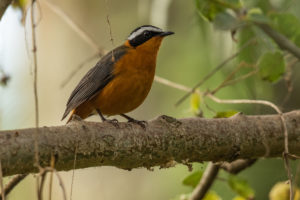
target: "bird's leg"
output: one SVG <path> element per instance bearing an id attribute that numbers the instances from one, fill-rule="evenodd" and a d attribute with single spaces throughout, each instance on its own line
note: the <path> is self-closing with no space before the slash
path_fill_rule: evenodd
<path id="1" fill-rule="evenodd" d="M 111 119 L 106 119 L 101 112 L 100 109 L 96 109 L 96 110 L 100 117 L 103 122 L 108 122 L 112 124 L 117 127 L 118 127 L 118 120 L 116 119 L 109 120 Z"/>
<path id="2" fill-rule="evenodd" d="M 135 123 L 141 126 L 141 127 L 145 129 L 147 124 L 147 123 L 148 122 L 144 121 L 137 120 L 129 116 L 124 114 L 121 114 L 119 115 L 127 119 L 129 123 L 130 122 Z"/>

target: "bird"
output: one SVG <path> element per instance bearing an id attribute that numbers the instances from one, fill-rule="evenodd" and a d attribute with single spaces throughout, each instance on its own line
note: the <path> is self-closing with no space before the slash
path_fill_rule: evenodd
<path id="1" fill-rule="evenodd" d="M 125 114 L 141 105 L 147 96 L 151 88 L 155 73 L 157 56 L 162 40 L 167 36 L 174 34 L 172 31 L 164 31 L 160 28 L 150 25 L 143 25 L 133 30 L 123 44 L 115 48 L 102 57 L 93 68 L 86 73 L 72 92 L 67 102 L 65 111 L 61 120 L 65 119 L 70 112 L 71 114 L 67 122 L 68 123 L 71 121 L 74 115 L 84 119 L 96 113 L 98 113 L 103 122 L 118 122 L 116 119 L 110 120 L 103 116 L 110 116 L 119 115 L 125 118 L 129 121 L 144 126 L 145 121 L 137 120 Z"/>

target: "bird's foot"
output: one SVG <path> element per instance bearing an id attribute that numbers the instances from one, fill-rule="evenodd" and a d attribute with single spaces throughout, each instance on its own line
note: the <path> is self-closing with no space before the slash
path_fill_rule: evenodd
<path id="1" fill-rule="evenodd" d="M 148 125 L 147 121 L 142 120 L 138 120 L 131 118 L 133 119 L 129 119 L 128 122 L 134 123 L 139 125 L 140 126 L 144 129 L 146 129 L 147 124 Z"/>
<path id="2" fill-rule="evenodd" d="M 146 129 L 147 122 L 142 120 L 140 121 L 141 120 L 137 120 L 129 116 L 124 114 L 120 114 L 120 115 L 128 120 L 128 122 L 134 123 L 139 125 L 144 129 Z"/>
<path id="3" fill-rule="evenodd" d="M 111 124 L 117 128 L 119 128 L 119 123 L 117 119 L 105 119 L 104 122 L 107 122 Z"/>

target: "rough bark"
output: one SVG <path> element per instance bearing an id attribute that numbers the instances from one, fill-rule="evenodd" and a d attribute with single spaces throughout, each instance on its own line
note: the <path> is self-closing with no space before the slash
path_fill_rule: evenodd
<path id="1" fill-rule="evenodd" d="M 10 4 L 12 1 L 13 0 L 0 0 L 0 21 L 2 17 L 7 8 Z"/>
<path id="2" fill-rule="evenodd" d="M 210 161 L 232 161 L 238 159 L 246 159 L 264 157 L 281 157 L 284 150 L 284 138 L 282 124 L 278 115 L 249 116 L 238 115 L 231 118 L 215 119 L 191 118 L 178 120 L 167 116 L 162 116 L 149 122 L 146 130 L 135 124 L 127 123 L 120 123 L 118 128 L 109 123 L 101 123 L 78 121 L 73 122 L 68 125 L 52 127 L 42 127 L 37 129 L 39 133 L 38 143 L 41 166 L 48 165 L 51 155 L 56 155 L 57 160 L 55 166 L 57 170 L 69 170 L 73 168 L 74 153 L 76 148 L 77 156 L 76 168 L 83 168 L 97 166 L 113 166 L 125 169 L 144 167 L 149 168 L 155 166 L 168 167 L 175 162 L 180 163 Z M 18 130 L 0 131 L 0 153 L 4 175 L 21 174 L 34 172 L 34 141 L 35 128 Z M 290 153 L 300 155 L 300 111 L 294 111 L 283 115 L 288 129 Z"/>

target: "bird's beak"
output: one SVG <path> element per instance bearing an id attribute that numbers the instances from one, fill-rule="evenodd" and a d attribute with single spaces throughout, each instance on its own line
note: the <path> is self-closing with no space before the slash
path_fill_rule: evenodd
<path id="1" fill-rule="evenodd" d="M 174 32 L 168 31 L 164 32 L 163 32 L 159 34 L 159 35 L 163 37 L 174 34 Z"/>

